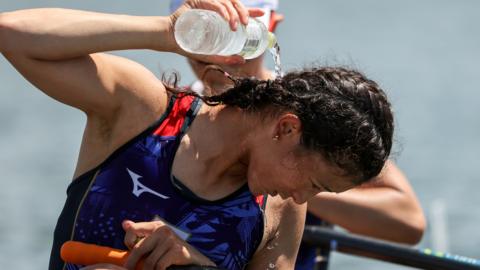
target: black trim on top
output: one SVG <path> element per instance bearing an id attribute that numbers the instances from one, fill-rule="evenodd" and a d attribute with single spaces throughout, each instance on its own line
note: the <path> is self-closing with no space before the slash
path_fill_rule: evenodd
<path id="1" fill-rule="evenodd" d="M 270 195 L 267 194 L 263 195 L 263 199 L 262 203 L 260 207 L 261 207 L 261 209 L 265 211 L 267 202 L 267 200 L 269 196 Z"/>
<path id="2" fill-rule="evenodd" d="M 61 245 L 68 240 L 70 240 L 72 233 L 72 228 L 74 228 L 75 218 L 79 207 L 83 198 L 96 174 L 96 170 L 92 170 L 82 175 L 78 179 L 77 184 L 68 191 L 68 195 L 62 210 L 58 218 L 54 231 L 54 236 L 50 255 L 49 270 L 57 270 L 64 269 L 64 263 L 60 256 Z"/>
<path id="3" fill-rule="evenodd" d="M 181 196 L 185 197 L 189 200 L 198 204 L 209 205 L 221 204 L 228 201 L 233 198 L 244 192 L 249 191 L 248 186 L 248 184 L 243 184 L 240 188 L 228 195 L 222 198 L 215 200 L 209 200 L 202 198 L 198 196 L 180 181 L 179 179 L 172 175 L 172 179 L 171 180 L 173 185 L 175 189 Z"/>
<path id="4" fill-rule="evenodd" d="M 96 166 L 72 180 L 72 181 L 67 188 L 67 194 L 69 193 L 70 189 L 78 183 L 87 179 L 86 175 L 93 174 L 91 173 L 98 170 L 98 169 L 106 164 L 116 157 L 125 149 L 129 147 L 139 139 L 149 135 L 154 129 L 158 128 L 158 125 L 162 123 L 169 114 L 170 114 L 177 97 L 176 95 L 171 95 L 167 108 L 160 118 L 153 123 L 142 132 L 131 139 L 110 154 L 106 159 Z"/>

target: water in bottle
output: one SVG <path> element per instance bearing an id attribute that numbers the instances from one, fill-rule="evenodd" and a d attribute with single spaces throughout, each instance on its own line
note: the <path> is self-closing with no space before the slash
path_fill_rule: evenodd
<path id="1" fill-rule="evenodd" d="M 210 55 L 229 55 L 238 54 L 247 59 L 251 59 L 259 56 L 268 48 L 272 48 L 277 43 L 274 35 L 270 33 L 264 24 L 254 18 L 250 18 L 247 26 L 239 23 L 236 31 L 232 31 L 227 21 L 215 12 L 207 10 L 193 9 L 185 12 L 178 18 L 175 24 L 174 31 L 175 38 L 179 46 L 184 50 L 191 53 Z"/>

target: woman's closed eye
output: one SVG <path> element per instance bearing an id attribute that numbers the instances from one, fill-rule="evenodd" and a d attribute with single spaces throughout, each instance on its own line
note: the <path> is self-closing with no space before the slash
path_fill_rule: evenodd
<path id="1" fill-rule="evenodd" d="M 332 190 L 327 187 L 326 186 L 315 183 L 315 181 L 311 181 L 312 185 L 313 188 L 317 190 L 322 191 L 333 192 Z"/>

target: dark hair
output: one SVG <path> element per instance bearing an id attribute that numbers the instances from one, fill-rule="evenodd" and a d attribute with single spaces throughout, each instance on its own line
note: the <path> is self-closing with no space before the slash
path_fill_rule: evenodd
<path id="1" fill-rule="evenodd" d="M 357 71 L 340 67 L 321 67 L 292 72 L 274 80 L 258 80 L 254 78 L 234 78 L 228 75 L 234 83 L 233 87 L 218 95 L 208 96 L 201 96 L 194 92 L 188 90 L 186 94 L 198 96 L 208 105 L 224 104 L 230 106 L 235 106 L 249 112 L 262 112 L 267 111 L 275 113 L 290 112 L 295 113 L 300 119 L 302 123 L 302 131 L 301 144 L 308 149 L 320 152 L 330 162 L 336 165 L 350 175 L 359 178 L 355 182 L 359 184 L 379 174 L 389 156 L 391 150 L 394 125 L 391 107 L 384 92 L 376 83 Z M 169 92 L 180 93 L 168 86 Z"/>

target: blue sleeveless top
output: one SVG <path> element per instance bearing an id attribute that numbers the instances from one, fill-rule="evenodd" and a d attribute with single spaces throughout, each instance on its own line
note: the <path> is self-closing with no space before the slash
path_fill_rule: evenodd
<path id="1" fill-rule="evenodd" d="M 116 151 L 105 161 L 96 168 L 75 180 L 67 190 L 67 201 L 57 224 L 49 269 L 80 269 L 80 265 L 64 264 L 59 257 L 59 251 L 61 244 L 68 240 L 73 240 L 127 250 L 124 244 L 124 231 L 121 225 L 123 220 L 128 219 L 136 222 L 149 221 L 160 218 L 168 223 L 180 236 L 222 268 L 235 270 L 243 269 L 255 252 L 263 237 L 264 223 L 263 212 L 256 198 L 251 194 L 246 184 L 235 192 L 220 200 L 210 201 L 199 198 L 171 174 L 171 168 L 175 155 L 183 134 L 193 120 L 201 104 L 200 100 L 191 96 L 180 96 L 171 98 L 167 111 L 156 123 Z"/>

